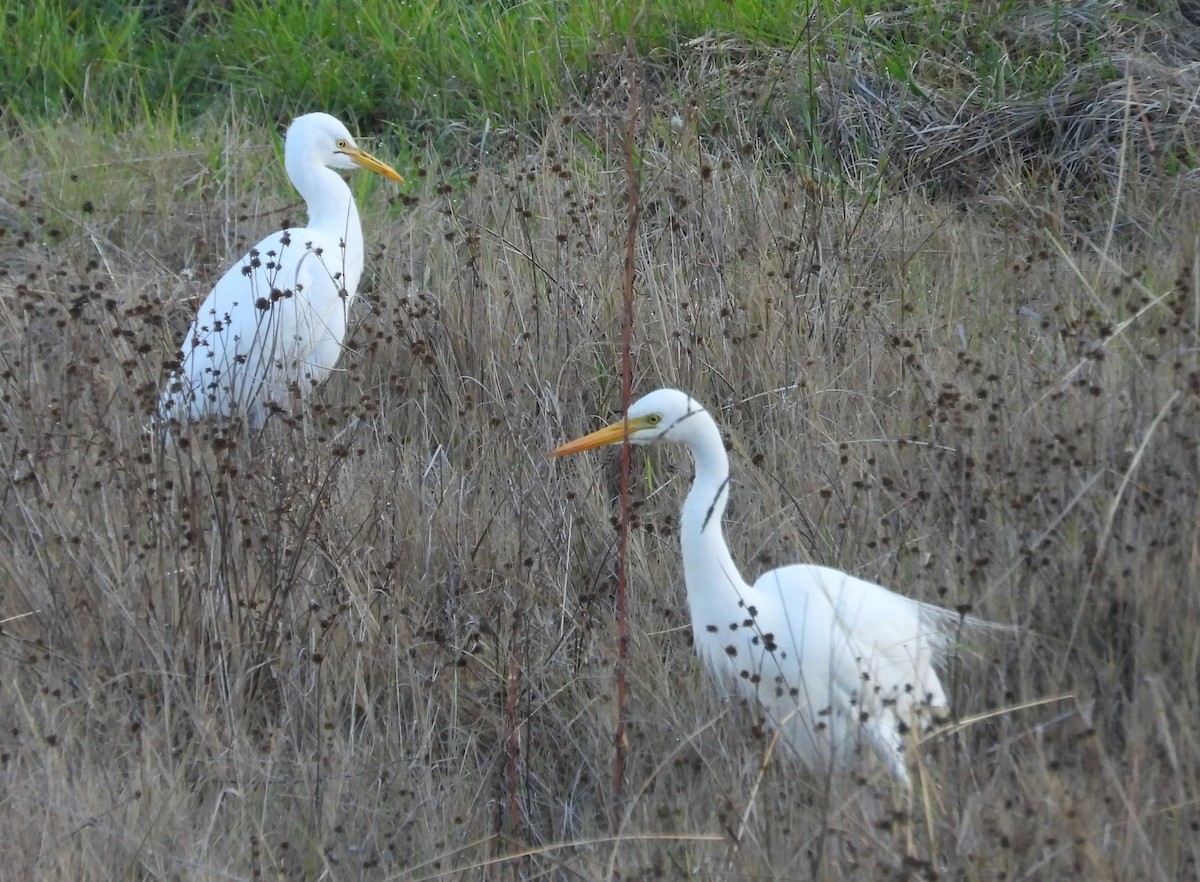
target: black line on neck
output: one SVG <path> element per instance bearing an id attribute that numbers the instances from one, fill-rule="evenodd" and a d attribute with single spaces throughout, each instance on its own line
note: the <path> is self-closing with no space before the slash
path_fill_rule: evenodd
<path id="1" fill-rule="evenodd" d="M 705 530 L 717 507 L 722 495 L 727 489 L 730 479 L 728 473 L 718 488 L 702 522 L 701 529 L 701 533 Z"/>

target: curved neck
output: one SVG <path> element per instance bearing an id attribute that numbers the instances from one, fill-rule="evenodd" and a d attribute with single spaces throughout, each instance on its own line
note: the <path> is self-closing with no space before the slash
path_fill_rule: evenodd
<path id="1" fill-rule="evenodd" d="M 720 586 L 726 589 L 732 585 L 741 590 L 745 583 L 729 552 L 724 535 L 722 521 L 729 495 L 729 462 L 718 428 L 707 413 L 702 412 L 693 416 L 697 423 L 691 430 L 692 437 L 687 441 L 695 463 L 695 475 L 692 487 L 684 503 L 681 514 L 680 533 L 685 579 L 689 586 Z M 717 579 L 716 574 L 725 574 L 726 579 Z M 718 593 L 729 596 L 727 590 Z"/>
<path id="2" fill-rule="evenodd" d="M 358 212 L 349 187 L 339 174 L 323 165 L 287 157 L 286 168 L 293 183 L 306 203 L 309 215 L 307 227 L 313 231 L 323 233 L 329 241 L 340 243 L 340 253 L 323 255 L 324 263 L 331 273 L 343 275 L 342 287 L 352 296 L 356 292 L 363 265 L 363 238 Z"/>

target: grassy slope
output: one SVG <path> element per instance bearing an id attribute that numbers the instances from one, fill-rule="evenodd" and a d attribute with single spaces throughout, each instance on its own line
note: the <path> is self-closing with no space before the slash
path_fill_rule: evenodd
<path id="1" fill-rule="evenodd" d="M 706 686 L 688 642 L 673 525 L 689 469 L 678 450 L 637 456 L 639 523 L 632 554 L 631 757 L 624 805 L 612 804 L 612 462 L 604 454 L 551 465 L 543 452 L 615 411 L 624 192 L 614 145 L 621 107 L 592 106 L 536 138 L 496 142 L 477 172 L 432 155 L 401 203 L 380 180 L 354 179 L 373 255 L 343 372 L 325 388 L 303 431 L 273 426 L 261 448 L 163 450 L 139 428 L 199 296 L 246 243 L 296 213 L 267 130 L 234 112 L 193 125 L 23 122 L 5 148 L 19 174 L 0 186 L 1 421 L 4 458 L 0 616 L 32 615 L 4 624 L 1 659 L 4 877 L 480 878 L 479 865 L 527 844 L 522 873 L 565 878 L 800 877 L 879 879 L 899 872 L 907 846 L 946 878 L 1180 879 L 1194 873 L 1200 740 L 1196 735 L 1197 360 L 1196 192 L 1192 179 L 1132 175 L 1095 217 L 1081 219 L 1064 193 L 1015 185 L 1000 198 L 931 201 L 917 191 L 864 197 L 772 169 L 768 147 L 697 132 L 685 101 L 675 128 L 665 98 L 642 135 L 636 388 L 678 384 L 711 403 L 733 446 L 737 484 L 728 532 L 747 575 L 789 560 L 821 560 L 947 606 L 963 603 L 1028 630 L 954 662 L 951 678 L 961 718 L 1044 698 L 1073 697 L 971 723 L 937 740 L 924 760 L 932 780 L 903 823 L 880 825 L 886 783 L 826 789 L 776 756 L 755 787 L 762 749 L 744 709 L 725 707 Z M 505 695 L 513 677 L 519 685 L 515 752 Z M 1123 223 L 1111 239 L 1102 233 L 1109 211 Z"/>

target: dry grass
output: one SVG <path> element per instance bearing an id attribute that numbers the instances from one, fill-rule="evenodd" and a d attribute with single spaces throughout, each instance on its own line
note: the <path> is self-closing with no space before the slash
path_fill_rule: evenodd
<path id="1" fill-rule="evenodd" d="M 1196 27 L 1171 17 L 1089 0 L 1068 4 L 974 3 L 956 17 L 953 4 L 909 3 L 859 19 L 853 4 L 814 14 L 791 48 L 765 48 L 737 38 L 697 37 L 677 52 L 639 61 L 652 118 L 664 123 L 674 115 L 696 129 L 707 142 L 742 146 L 772 165 L 796 165 L 829 184 L 870 192 L 883 185 L 891 189 L 919 189 L 943 197 L 1004 200 L 1012 190 L 1035 188 L 1059 194 L 1051 207 L 1080 224 L 1099 204 L 1113 209 L 1129 176 L 1172 175 L 1197 166 L 1197 139 L 1200 135 L 1200 69 L 1195 60 Z M 628 59 L 616 58 L 599 65 L 581 86 L 585 97 L 575 115 L 586 130 L 605 134 L 613 125 L 611 106 L 628 93 Z"/>
<path id="2" fill-rule="evenodd" d="M 265 133 L 214 131 L 132 163 L 140 134 L 117 146 L 55 128 L 10 144 L 25 178 L 2 183 L 0 449 L 3 453 L 0 672 L 3 875 L 8 878 L 650 879 L 1196 879 L 1200 778 L 1198 422 L 1200 298 L 1195 181 L 1136 179 L 1119 196 L 1130 225 L 1111 235 L 1070 227 L 1054 204 L 1025 189 L 997 204 L 938 205 L 913 194 L 861 202 L 759 164 L 754 154 L 667 125 L 644 149 L 634 388 L 679 385 L 710 405 L 733 445 L 736 486 L 728 532 L 747 574 L 794 560 L 825 561 L 919 597 L 1025 627 L 954 662 L 949 677 L 962 724 L 927 745 L 923 786 L 908 806 L 875 770 L 830 788 L 788 762 L 752 734 L 753 716 L 715 696 L 689 646 L 674 524 L 688 475 L 681 451 L 637 453 L 630 607 L 632 631 L 626 800 L 614 805 L 611 774 L 615 454 L 551 464 L 544 452 L 616 410 L 624 190 L 620 166 L 556 128 L 447 188 L 438 168 L 416 178 L 410 202 L 384 205 L 369 183 L 359 193 L 371 256 L 344 366 L 297 426 L 271 425 L 260 442 L 206 433 L 166 449 L 141 428 L 197 299 L 244 244 L 294 212 L 270 151 L 233 148 L 267 142 Z"/>

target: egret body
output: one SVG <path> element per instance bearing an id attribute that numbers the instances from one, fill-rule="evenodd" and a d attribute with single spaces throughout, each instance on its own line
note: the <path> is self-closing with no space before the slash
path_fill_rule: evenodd
<path id="1" fill-rule="evenodd" d="M 947 714 L 947 697 L 934 667 L 958 627 L 984 623 L 898 594 L 835 569 L 811 565 L 791 565 L 764 573 L 750 586 L 733 563 L 721 523 L 729 495 L 729 462 L 719 429 L 708 412 L 685 392 L 660 388 L 630 406 L 626 419 L 559 447 L 551 455 L 561 456 L 628 440 L 636 445 L 673 441 L 690 449 L 695 464 L 694 482 L 681 511 L 680 530 L 684 576 L 695 647 L 716 680 L 757 703 L 806 765 L 818 771 L 850 768 L 867 745 L 900 783 L 909 783 L 905 755 L 908 733 L 922 730 Z"/>
<path id="2" fill-rule="evenodd" d="M 285 167 L 289 178 L 306 203 L 309 217 L 306 227 L 282 230 L 266 237 L 222 276 L 204 301 L 183 343 L 180 368 L 170 377 L 160 403 L 160 418 L 185 422 L 205 417 L 242 415 L 252 427 L 261 427 L 272 410 L 284 408 L 291 399 L 304 399 L 331 374 L 340 356 L 346 332 L 348 310 L 356 294 L 364 263 L 363 235 L 352 191 L 335 169 L 365 168 L 400 183 L 404 180 L 395 170 L 357 146 L 345 125 L 326 113 L 312 113 L 294 119 L 285 139 Z"/>

